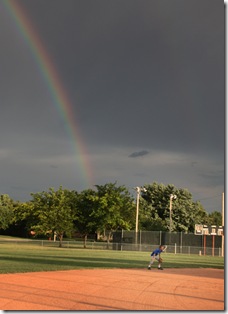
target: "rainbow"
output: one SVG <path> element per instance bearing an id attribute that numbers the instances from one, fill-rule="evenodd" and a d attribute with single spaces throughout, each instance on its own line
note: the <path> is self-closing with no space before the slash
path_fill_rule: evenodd
<path id="1" fill-rule="evenodd" d="M 60 79 L 60 77 L 46 49 L 28 17 L 20 2 L 16 0 L 1 0 L 7 13 L 11 18 L 17 30 L 29 48 L 44 81 L 47 86 L 53 100 L 53 104 L 64 121 L 66 131 L 72 143 L 77 158 L 80 158 L 80 171 L 86 188 L 93 186 L 93 174 L 84 142 L 74 118 L 72 107 L 72 104 L 68 96 L 63 84 Z"/>

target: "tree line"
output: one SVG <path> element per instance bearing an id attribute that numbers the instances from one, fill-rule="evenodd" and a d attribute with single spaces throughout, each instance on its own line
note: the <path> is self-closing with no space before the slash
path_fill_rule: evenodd
<path id="1" fill-rule="evenodd" d="M 77 232 L 84 237 L 84 246 L 86 246 L 86 239 L 89 234 L 101 233 L 105 231 L 109 232 L 108 239 L 111 237 L 111 233 L 118 230 L 134 230 L 136 223 L 136 203 L 135 198 L 124 185 L 117 186 L 116 182 L 103 185 L 95 185 L 95 189 L 86 189 L 81 192 L 65 189 L 61 185 L 57 190 L 50 188 L 46 191 L 35 193 L 31 193 L 31 199 L 26 202 L 13 201 L 7 194 L 0 195 L 0 234 L 5 234 L 21 236 L 31 236 L 35 237 L 42 236 L 53 237 L 53 233 L 59 239 L 60 247 L 64 236 L 70 237 Z M 176 188 L 173 184 L 166 185 L 155 183 L 145 185 L 144 192 L 141 192 L 139 200 L 139 215 L 138 220 L 139 226 L 139 230 L 156 231 L 168 231 L 170 227 L 170 194 L 177 196 L 175 200 L 172 204 L 172 232 L 194 232 L 194 228 L 195 224 L 221 225 L 222 220 L 221 213 L 216 211 L 210 214 L 207 213 L 200 202 L 194 202 L 191 193 L 186 189 Z"/>

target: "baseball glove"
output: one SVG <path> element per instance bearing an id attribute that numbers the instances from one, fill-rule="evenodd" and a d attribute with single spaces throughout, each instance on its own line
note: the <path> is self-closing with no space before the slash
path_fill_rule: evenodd
<path id="1" fill-rule="evenodd" d="M 160 262 L 158 263 L 161 263 L 163 262 L 163 260 L 160 256 L 158 261 Z"/>

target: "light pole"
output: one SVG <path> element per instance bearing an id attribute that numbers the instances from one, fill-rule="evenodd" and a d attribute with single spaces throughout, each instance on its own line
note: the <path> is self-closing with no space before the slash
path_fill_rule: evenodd
<path id="1" fill-rule="evenodd" d="M 222 225 L 223 229 L 222 240 L 222 257 L 224 257 L 224 191 L 222 194 Z"/>
<path id="2" fill-rule="evenodd" d="M 170 196 L 170 229 L 169 227 L 171 233 L 172 228 L 171 230 L 172 226 L 172 201 L 176 199 L 178 197 L 176 195 L 172 194 Z"/>
<path id="3" fill-rule="evenodd" d="M 138 223 L 139 207 L 139 201 L 140 193 L 142 192 L 146 192 L 147 190 L 143 187 L 135 187 L 134 190 L 136 190 L 136 194 L 137 192 L 136 197 L 136 224 L 135 228 L 136 236 L 137 238 L 138 227 Z"/>

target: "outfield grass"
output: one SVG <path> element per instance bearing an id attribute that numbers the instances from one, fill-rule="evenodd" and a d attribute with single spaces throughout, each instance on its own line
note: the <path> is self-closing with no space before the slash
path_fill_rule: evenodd
<path id="1" fill-rule="evenodd" d="M 150 259 L 150 253 L 146 252 L 118 251 L 106 250 L 77 249 L 50 247 L 38 247 L 34 245 L 1 243 L 0 246 L 0 273 L 9 273 L 30 272 L 47 271 L 96 268 L 146 268 Z M 164 268 L 217 268 L 224 269 L 224 258 L 220 257 L 204 256 L 181 254 L 162 253 L 162 255 L 164 262 L 163 264 Z"/>

